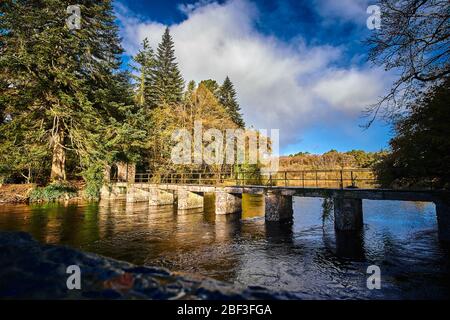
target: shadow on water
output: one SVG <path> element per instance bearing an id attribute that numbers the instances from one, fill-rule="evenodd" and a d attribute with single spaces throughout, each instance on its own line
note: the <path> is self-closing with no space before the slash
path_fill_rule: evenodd
<path id="1" fill-rule="evenodd" d="M 336 256 L 343 259 L 347 259 L 355 261 L 365 261 L 364 236 L 364 229 L 359 231 L 339 231 L 334 229 L 334 204 L 332 198 L 324 198 L 321 205 L 322 217 L 323 237 L 324 243 L 328 249 L 332 251 Z"/>
<path id="2" fill-rule="evenodd" d="M 335 231 L 335 253 L 338 257 L 348 259 L 355 261 L 365 261 L 364 238 L 363 231 L 356 232 L 342 231 Z"/>
<path id="3" fill-rule="evenodd" d="M 293 222 L 265 222 L 265 228 L 266 238 L 269 243 L 288 243 L 292 244 L 294 241 Z"/>

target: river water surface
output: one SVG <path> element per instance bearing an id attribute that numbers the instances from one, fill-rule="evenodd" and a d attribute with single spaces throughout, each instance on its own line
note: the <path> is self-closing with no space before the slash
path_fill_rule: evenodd
<path id="1" fill-rule="evenodd" d="M 252 285 L 262 286 L 274 290 L 286 290 L 300 298 L 323 299 L 450 299 L 450 251 L 438 241 L 434 204 L 411 202 L 381 201 L 363 201 L 364 219 L 364 231 L 359 235 L 340 234 L 334 231 L 332 217 L 323 220 L 322 200 L 314 198 L 294 198 L 294 220 L 293 224 L 265 223 L 263 215 L 263 199 L 259 196 L 244 195 L 243 213 L 219 217 L 214 214 L 213 199 L 206 197 L 204 210 L 192 210 L 181 215 L 172 206 L 150 207 L 145 203 L 126 203 L 122 201 L 108 201 L 96 203 L 27 205 L 0 205 L 0 231 L 26 231 L 43 243 L 62 244 L 137 264 L 165 267 L 173 271 L 211 277 L 220 280 L 245 286 Z M 367 288 L 367 268 L 372 264 L 381 268 L 381 290 L 371 290 Z"/>

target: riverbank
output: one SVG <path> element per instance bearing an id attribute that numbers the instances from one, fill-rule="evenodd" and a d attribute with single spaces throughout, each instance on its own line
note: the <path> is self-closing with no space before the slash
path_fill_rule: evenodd
<path id="1" fill-rule="evenodd" d="M 29 234 L 21 232 L 0 232 L 0 299 L 159 299 L 268 299 L 287 299 L 292 298 L 286 293 L 275 293 L 259 287 L 242 288 L 207 278 L 198 278 L 174 273 L 162 268 L 139 266 L 89 253 L 78 251 L 65 246 L 43 245 L 33 239 Z M 68 290 L 67 284 L 71 275 L 66 273 L 68 266 L 79 266 L 81 273 L 81 289 Z"/>
<path id="2" fill-rule="evenodd" d="M 78 181 L 72 181 L 70 182 L 50 184 L 44 187 L 40 187 L 35 184 L 6 184 L 0 185 L 0 204 L 14 204 L 36 202 L 70 201 L 76 201 L 83 200 L 83 191 L 85 187 L 85 184 Z"/>
<path id="3" fill-rule="evenodd" d="M 4 184 L 0 186 L 0 203 L 28 203 L 29 201 L 30 193 L 36 188 L 36 184 Z"/>

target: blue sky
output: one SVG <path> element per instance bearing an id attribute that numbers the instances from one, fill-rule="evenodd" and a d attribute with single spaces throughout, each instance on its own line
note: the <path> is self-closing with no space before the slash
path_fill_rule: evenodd
<path id="1" fill-rule="evenodd" d="M 276 0 L 178 1 L 174 0 L 154 1 L 121 0 L 114 2 L 126 53 L 125 60 L 137 50 L 143 38 L 148 37 L 155 48 L 165 27 L 169 26 L 175 41 L 175 47 L 179 65 L 186 81 L 212 78 L 221 82 L 227 74 L 235 84 L 247 124 L 259 129 L 280 129 L 280 149 L 283 154 L 305 151 L 320 153 L 333 149 L 344 151 L 355 149 L 376 151 L 387 147 L 391 128 L 379 121 L 365 131 L 361 127 L 367 120 L 361 117 L 364 107 L 373 102 L 386 90 L 391 80 L 390 76 L 367 62 L 367 49 L 363 43 L 372 31 L 366 27 L 367 6 L 374 3 L 367 0 Z"/>

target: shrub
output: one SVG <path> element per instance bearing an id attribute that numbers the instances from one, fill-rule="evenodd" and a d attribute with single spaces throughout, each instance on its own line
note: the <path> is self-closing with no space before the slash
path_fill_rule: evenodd
<path id="1" fill-rule="evenodd" d="M 85 197 L 89 199 L 98 199 L 100 196 L 100 191 L 103 184 L 104 176 L 104 166 L 101 164 L 95 164 L 86 169 L 83 173 L 83 177 L 86 182 L 86 187 L 84 191 Z"/>
<path id="2" fill-rule="evenodd" d="M 30 202 L 49 201 L 47 202 L 63 199 L 73 198 L 77 196 L 77 191 L 75 187 L 66 182 L 55 182 L 45 187 L 38 187 L 31 191 L 30 196 Z"/>

